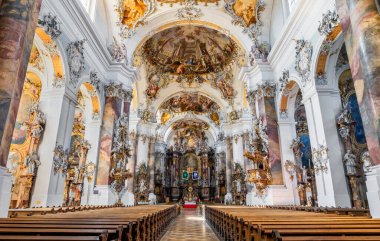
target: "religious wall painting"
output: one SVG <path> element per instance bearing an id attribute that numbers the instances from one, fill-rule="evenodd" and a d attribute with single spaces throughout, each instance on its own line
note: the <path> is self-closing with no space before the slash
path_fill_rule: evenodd
<path id="1" fill-rule="evenodd" d="M 147 80 L 147 88 L 145 91 L 145 93 L 148 99 L 156 99 L 159 91 L 160 89 L 165 87 L 168 86 L 168 85 L 170 81 L 167 76 L 157 73 L 153 70 L 152 69 L 147 72 L 152 72 L 148 75 Z"/>
<path id="2" fill-rule="evenodd" d="M 278 130 L 277 117 L 275 106 L 274 98 L 264 98 L 266 117 L 267 132 L 269 143 L 269 162 L 273 179 L 272 185 L 278 185 L 283 184 L 282 167 L 281 162 L 281 158 L 279 138 Z"/>
<path id="3" fill-rule="evenodd" d="M 113 134 L 114 125 L 116 117 L 120 115 L 119 111 L 121 107 L 119 102 L 115 100 L 117 98 L 111 97 L 107 97 L 104 109 L 103 120 L 103 125 L 101 130 L 99 158 L 97 180 L 97 185 L 108 185 L 109 174 L 111 162 L 111 153 Z"/>
<path id="4" fill-rule="evenodd" d="M 217 87 L 220 91 L 222 95 L 223 98 L 226 99 L 231 100 L 236 94 L 236 92 L 232 86 L 233 82 L 233 76 L 229 73 L 225 73 L 225 74 L 215 79 L 215 80 L 212 84 Z"/>

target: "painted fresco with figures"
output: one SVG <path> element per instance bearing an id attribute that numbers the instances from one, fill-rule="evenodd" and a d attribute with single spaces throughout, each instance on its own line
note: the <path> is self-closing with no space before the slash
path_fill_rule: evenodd
<path id="1" fill-rule="evenodd" d="M 84 0 L 0 0 L 0 218 L 11 216 L 17 221 L 0 220 L 0 240 L 31 240 L 35 238 L 54 240 L 71 240 L 74 233 L 86 240 L 178 240 L 176 233 L 184 225 L 198 235 L 199 240 L 293 240 L 314 240 L 317 233 L 322 240 L 352 239 L 361 241 L 364 235 L 380 237 L 379 226 L 361 225 L 370 221 L 347 217 L 347 228 L 333 222 L 338 214 L 363 215 L 380 218 L 380 60 L 380 6 L 377 0 Z M 73 211 L 62 215 L 62 227 L 56 228 L 58 218 L 38 218 L 32 228 L 25 230 L 28 216 Z M 295 218 L 285 230 L 281 219 L 285 217 L 301 217 L 311 223 L 298 228 L 300 218 Z M 315 215 L 299 214 L 294 210 L 322 212 Z M 321 213 L 334 215 L 319 227 L 313 225 L 329 216 Z M 207 235 L 197 231 L 207 226 Z M 166 226 L 170 230 L 163 236 Z M 274 222 L 267 226 L 268 219 Z"/>

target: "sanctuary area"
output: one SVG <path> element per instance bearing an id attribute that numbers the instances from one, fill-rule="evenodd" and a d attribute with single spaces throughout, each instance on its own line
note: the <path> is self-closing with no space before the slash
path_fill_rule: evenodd
<path id="1" fill-rule="evenodd" d="M 250 240 L 380 240 L 380 173 L 380 0 L 0 0 L 0 240 Z"/>

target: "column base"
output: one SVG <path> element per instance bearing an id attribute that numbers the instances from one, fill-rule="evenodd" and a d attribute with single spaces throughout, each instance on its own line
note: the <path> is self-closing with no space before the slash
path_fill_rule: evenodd
<path id="1" fill-rule="evenodd" d="M 224 203 L 225 205 L 230 204 L 232 204 L 233 198 L 232 199 L 232 194 L 231 193 L 227 193 L 224 198 Z"/>
<path id="2" fill-rule="evenodd" d="M 9 173 L 7 168 L 3 167 L 0 167 L 0 218 L 4 218 L 8 217 L 8 212 L 11 198 L 12 182 L 12 177 L 11 173 Z"/>
<path id="3" fill-rule="evenodd" d="M 246 202 L 247 206 L 252 206 L 269 205 L 273 205 L 273 199 L 271 193 L 269 193 L 269 189 L 267 194 L 263 196 L 258 196 L 254 191 L 247 193 L 246 198 Z"/>
<path id="4" fill-rule="evenodd" d="M 153 193 L 149 193 L 149 198 L 148 196 L 149 204 L 152 205 L 156 205 L 157 203 L 157 199 L 155 194 Z"/>
<path id="5" fill-rule="evenodd" d="M 371 215 L 374 218 L 380 218 L 380 207 L 379 209 L 380 203 L 380 164 L 379 166 L 371 167 L 366 175 L 367 196 Z"/>
<path id="6" fill-rule="evenodd" d="M 135 204 L 135 198 L 134 194 L 128 191 L 122 196 L 122 200 L 121 198 L 123 204 L 127 206 L 134 206 Z"/>
<path id="7" fill-rule="evenodd" d="M 94 188 L 94 192 L 90 194 L 90 196 L 89 201 L 91 205 L 111 205 L 115 204 L 118 200 L 117 196 L 111 191 L 108 185 L 99 185 Z"/>
<path id="8" fill-rule="evenodd" d="M 256 189 L 254 189 L 246 195 L 246 204 L 249 206 L 271 205 L 295 205 L 296 203 L 295 197 L 293 191 L 283 186 L 269 186 L 266 194 L 262 196 L 258 196 L 254 191 Z"/>

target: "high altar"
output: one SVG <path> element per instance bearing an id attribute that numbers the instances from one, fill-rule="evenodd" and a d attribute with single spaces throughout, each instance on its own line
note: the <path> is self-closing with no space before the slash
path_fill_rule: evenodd
<path id="1" fill-rule="evenodd" d="M 178 129 L 173 138 L 173 144 L 168 149 L 166 155 L 166 162 L 163 184 L 163 192 L 160 198 L 169 197 L 170 201 L 177 201 L 190 202 L 214 200 L 216 188 L 215 165 L 215 157 L 214 150 L 208 146 L 208 140 L 203 129 L 189 126 L 183 129 Z"/>

